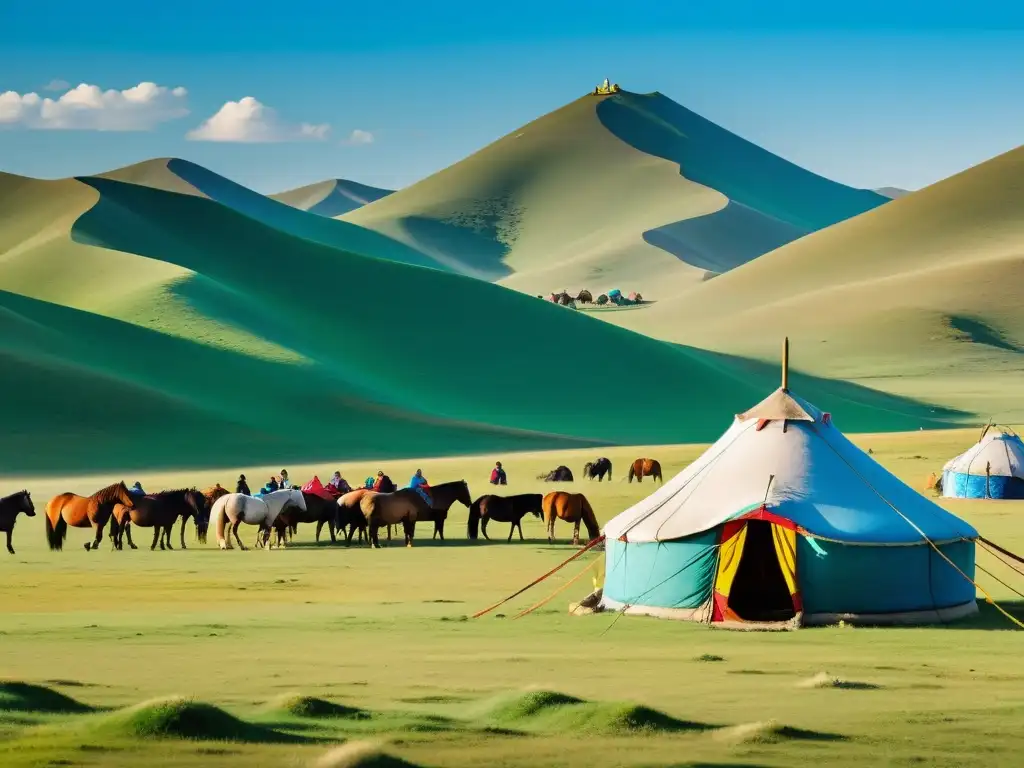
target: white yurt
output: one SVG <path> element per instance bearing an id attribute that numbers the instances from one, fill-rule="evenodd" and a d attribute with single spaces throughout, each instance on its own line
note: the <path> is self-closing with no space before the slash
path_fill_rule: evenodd
<path id="1" fill-rule="evenodd" d="M 953 498 L 995 499 L 1024 499 L 1024 441 L 1010 428 L 990 424 L 983 431 L 979 442 L 962 454 L 950 460 L 943 468 L 942 489 L 943 496 Z"/>

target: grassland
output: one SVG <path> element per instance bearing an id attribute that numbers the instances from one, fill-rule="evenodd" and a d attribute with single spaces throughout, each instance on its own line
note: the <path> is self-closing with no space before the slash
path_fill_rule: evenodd
<path id="1" fill-rule="evenodd" d="M 339 742 L 377 742 L 385 753 L 422 766 L 791 766 L 808 764 L 970 766 L 1017 765 L 1024 742 L 1024 678 L 1020 666 L 1020 635 L 984 604 L 978 621 L 946 628 L 882 629 L 835 627 L 780 634 L 721 632 L 701 626 L 631 617 L 569 617 L 565 605 L 591 588 L 584 580 L 522 620 L 509 618 L 575 576 L 575 564 L 486 618 L 465 617 L 519 588 L 569 555 L 568 525 L 557 530 L 562 543 L 548 546 L 538 522 L 529 518 L 526 543 L 470 543 L 461 538 L 463 511 L 454 512 L 445 544 L 431 542 L 421 527 L 415 547 L 378 550 L 313 545 L 308 527 L 286 550 L 223 553 L 191 542 L 188 552 L 86 552 L 76 545 L 86 532 L 72 531 L 64 553 L 46 551 L 41 520 L 21 518 L 15 531 L 16 556 L 0 559 L 0 677 L 46 688 L 0 684 L 0 764 L 7 766 L 252 766 L 310 766 Z M 914 485 L 977 438 L 974 430 L 854 437 L 888 468 Z M 700 446 L 605 449 L 616 465 L 616 482 L 584 485 L 602 522 L 653 488 L 620 481 L 628 458 L 656 455 L 673 474 L 699 453 Z M 1024 549 L 1024 503 L 960 503 L 950 505 L 988 537 L 1018 551 Z M 495 456 L 389 462 L 383 467 L 399 481 L 421 466 L 433 482 L 465 477 L 479 494 Z M 561 462 L 577 469 L 594 451 L 502 455 L 514 492 L 542 489 L 532 477 Z M 117 477 L 5 478 L 4 489 L 30 485 L 38 501 L 64 489 L 88 490 Z M 236 470 L 141 473 L 146 488 L 233 479 Z M 287 468 L 295 479 L 341 469 L 351 481 L 375 471 L 376 462 Z M 1008 589 L 980 571 L 978 579 L 1020 617 L 1024 608 Z M 1009 571 L 981 553 L 978 563 L 1012 586 Z M 282 467 L 245 467 L 251 480 Z"/>

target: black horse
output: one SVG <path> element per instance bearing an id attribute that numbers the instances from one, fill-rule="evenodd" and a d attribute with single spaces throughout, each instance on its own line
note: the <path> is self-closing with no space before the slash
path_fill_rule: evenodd
<path id="1" fill-rule="evenodd" d="M 470 508 L 467 529 L 467 537 L 472 540 L 478 539 L 478 530 L 483 533 L 484 539 L 489 539 L 486 531 L 488 520 L 512 523 L 507 541 L 511 541 L 513 533 L 518 529 L 520 540 L 524 540 L 521 521 L 526 514 L 532 513 L 538 518 L 542 518 L 542 504 L 543 496 L 539 494 L 522 494 L 508 497 L 493 495 L 485 495 L 474 501 Z"/>
<path id="2" fill-rule="evenodd" d="M 434 521 L 434 532 L 432 538 L 439 538 L 444 541 L 444 525 L 451 507 L 457 500 L 468 508 L 473 504 L 467 482 L 463 479 L 433 486 L 429 489 L 430 507 L 429 511 L 417 515 L 417 519 L 412 524 L 412 529 L 415 530 L 415 522 Z"/>
<path id="3" fill-rule="evenodd" d="M 9 554 L 15 554 L 12 544 L 12 535 L 15 522 L 18 514 L 24 512 L 26 516 L 31 517 L 35 516 L 35 509 L 30 494 L 26 489 L 16 493 L 0 499 L 0 530 L 6 534 L 6 544 Z"/>
<path id="4" fill-rule="evenodd" d="M 544 475 L 538 476 L 538 479 L 547 482 L 573 482 L 574 480 L 571 470 L 567 467 L 563 465 Z"/>
<path id="5" fill-rule="evenodd" d="M 592 462 L 585 463 L 583 470 L 583 477 L 586 479 L 598 479 L 600 483 L 606 474 L 611 481 L 612 475 L 612 463 L 607 457 L 601 457 Z"/>

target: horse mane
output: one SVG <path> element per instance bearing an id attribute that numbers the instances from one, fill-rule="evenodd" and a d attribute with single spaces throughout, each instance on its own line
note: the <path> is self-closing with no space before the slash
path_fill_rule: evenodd
<path id="1" fill-rule="evenodd" d="M 21 490 L 3 497 L 0 497 L 0 503 L 8 501 L 16 498 L 20 496 L 28 496 L 29 492 L 26 490 Z"/>
<path id="2" fill-rule="evenodd" d="M 89 498 L 95 500 L 100 503 L 105 503 L 115 501 L 119 501 L 118 495 L 118 491 L 122 490 L 126 496 L 128 493 L 127 487 L 123 481 L 120 482 L 112 484 L 94 493 Z"/>

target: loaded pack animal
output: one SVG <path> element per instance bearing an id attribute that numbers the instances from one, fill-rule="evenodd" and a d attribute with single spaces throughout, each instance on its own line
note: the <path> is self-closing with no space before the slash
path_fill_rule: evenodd
<path id="1" fill-rule="evenodd" d="M 444 525 L 449 513 L 450 508 L 454 502 L 458 501 L 468 508 L 473 504 L 467 482 L 462 480 L 431 486 L 429 490 L 430 502 L 426 512 L 420 512 L 416 519 L 412 521 L 413 531 L 415 530 L 415 522 L 434 521 L 434 526 L 433 538 L 444 540 Z"/>
<path id="2" fill-rule="evenodd" d="M 131 526 L 154 528 L 153 538 L 150 549 L 154 551 L 159 543 L 160 550 L 173 550 L 171 535 L 175 523 L 181 518 L 180 537 L 180 547 L 186 550 L 185 531 L 188 520 L 193 518 L 198 540 L 200 520 L 205 518 L 208 524 L 208 509 L 206 499 L 203 493 L 194 488 L 169 490 L 143 496 L 134 495 L 134 507 L 128 508 L 121 504 L 115 505 L 111 523 L 110 536 L 116 550 L 123 550 L 123 541 L 126 537 L 130 549 L 138 549 L 131 537 Z"/>
<path id="3" fill-rule="evenodd" d="M 646 458 L 639 458 L 634 461 L 630 467 L 628 477 L 629 482 L 636 478 L 638 482 L 642 482 L 642 477 L 647 476 L 652 477 L 653 480 L 663 482 L 661 465 L 657 460 Z"/>
<path id="4" fill-rule="evenodd" d="M 231 533 L 241 550 L 248 549 L 238 536 L 238 528 L 243 523 L 259 527 L 257 541 L 269 541 L 269 534 L 277 518 L 286 507 L 294 505 L 305 511 L 305 499 L 300 489 L 285 489 L 266 494 L 259 498 L 242 494 L 232 493 L 222 496 L 215 502 L 210 516 L 211 522 L 215 529 L 219 548 L 223 550 L 233 549 L 230 538 L 226 536 L 225 529 L 230 525 Z"/>
<path id="5" fill-rule="evenodd" d="M 485 539 L 489 539 L 487 532 L 488 520 L 511 523 L 507 541 L 511 541 L 514 532 L 518 529 L 520 540 L 524 540 L 521 522 L 524 516 L 531 513 L 540 520 L 543 516 L 543 496 L 539 494 L 523 494 L 506 497 L 491 494 L 482 496 L 473 502 L 470 508 L 467 526 L 467 537 L 472 540 L 478 540 L 478 534 L 482 533 Z"/>
<path id="6" fill-rule="evenodd" d="M 416 518 L 432 519 L 433 512 L 420 494 L 415 489 L 408 488 L 389 493 L 367 491 L 359 500 L 360 508 L 365 519 L 370 547 L 380 548 L 378 533 L 382 526 L 399 524 L 403 526 L 406 547 L 412 547 Z"/>
<path id="7" fill-rule="evenodd" d="M 571 470 L 567 467 L 563 465 L 546 474 L 540 475 L 537 479 L 547 482 L 573 482 L 574 480 Z"/>
<path id="8" fill-rule="evenodd" d="M 68 527 L 81 528 L 93 528 L 94 540 L 84 545 L 86 550 L 96 550 L 102 541 L 104 529 L 112 515 L 115 505 L 120 504 L 130 509 L 134 504 L 134 498 L 123 481 L 104 487 L 87 498 L 70 492 L 55 496 L 47 503 L 45 524 L 47 541 L 51 550 L 62 550 Z"/>
<path id="9" fill-rule="evenodd" d="M 611 481 L 612 477 L 612 463 L 608 458 L 602 457 L 592 462 L 585 463 L 583 470 L 583 475 L 585 479 L 597 479 L 602 482 L 606 474 Z"/>
<path id="10" fill-rule="evenodd" d="M 324 524 L 328 526 L 332 545 L 337 542 L 336 533 L 338 505 L 336 501 L 313 493 L 302 491 L 305 503 L 305 509 L 301 510 L 295 506 L 290 506 L 282 511 L 275 522 L 275 526 L 279 545 L 284 543 L 286 532 L 290 531 L 294 534 L 299 523 L 316 523 L 316 540 L 318 544 Z"/>
<path id="11" fill-rule="evenodd" d="M 30 494 L 26 489 L 0 499 L 0 530 L 6 534 L 6 546 L 9 554 L 15 554 L 12 544 L 12 535 L 17 516 L 22 512 L 28 517 L 34 517 L 36 513 Z"/>
<path id="12" fill-rule="evenodd" d="M 580 541 L 579 536 L 581 522 L 586 525 L 588 536 L 591 541 L 600 535 L 600 529 L 595 515 L 586 497 L 580 493 L 573 493 L 562 491 L 556 491 L 547 494 L 544 498 L 542 503 L 544 519 L 547 527 L 549 544 L 554 542 L 554 533 L 555 521 L 559 519 L 574 523 L 573 540 L 573 545 L 579 545 Z"/>

